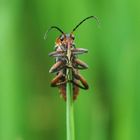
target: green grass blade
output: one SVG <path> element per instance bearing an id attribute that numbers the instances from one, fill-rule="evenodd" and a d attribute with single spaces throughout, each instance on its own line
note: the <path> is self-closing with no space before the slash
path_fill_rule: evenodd
<path id="1" fill-rule="evenodd" d="M 71 82 L 68 82 L 67 85 L 66 92 L 67 96 L 66 103 L 66 126 L 67 136 L 67 140 L 75 140 L 74 127 L 74 114 L 73 99 L 73 86 Z M 72 79 L 72 76 L 71 71 L 69 68 L 67 71 L 68 79 Z"/>

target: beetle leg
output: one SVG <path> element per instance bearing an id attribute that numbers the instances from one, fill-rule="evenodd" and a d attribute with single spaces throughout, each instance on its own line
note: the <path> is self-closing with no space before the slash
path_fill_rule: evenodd
<path id="1" fill-rule="evenodd" d="M 80 48 L 76 48 L 72 50 L 72 53 L 75 55 L 86 53 L 89 51 L 86 49 Z"/>
<path id="2" fill-rule="evenodd" d="M 74 68 L 79 69 L 87 69 L 88 67 L 88 65 L 84 62 L 78 59 L 75 59 L 74 62 L 75 63 Z"/>
<path id="3" fill-rule="evenodd" d="M 77 97 L 79 92 L 79 87 L 74 84 L 73 87 L 73 100 L 76 100 Z M 74 80 L 76 84 L 79 84 L 78 80 L 74 79 L 76 80 Z"/>
<path id="4" fill-rule="evenodd" d="M 60 79 L 61 77 L 62 79 L 63 73 L 61 72 L 59 72 L 57 76 L 56 74 L 56 77 L 51 81 L 51 85 L 52 87 L 56 87 Z"/>
<path id="5" fill-rule="evenodd" d="M 75 78 L 72 82 L 72 83 L 81 88 L 87 90 L 89 87 L 86 81 L 80 74 L 76 73 L 74 73 L 74 77 L 81 82 L 83 86 L 82 87 L 79 83 L 75 82 Z"/>
<path id="6" fill-rule="evenodd" d="M 57 57 L 61 57 L 65 55 L 64 54 L 62 51 L 57 51 L 49 53 L 49 56 Z"/>
<path id="7" fill-rule="evenodd" d="M 65 76 L 61 70 L 51 82 L 51 86 L 54 87 L 63 85 L 67 83 L 66 77 Z"/>
<path id="8" fill-rule="evenodd" d="M 63 68 L 65 66 L 63 62 L 61 61 L 57 61 L 51 68 L 49 71 L 49 73 L 52 73 L 57 72 Z"/>

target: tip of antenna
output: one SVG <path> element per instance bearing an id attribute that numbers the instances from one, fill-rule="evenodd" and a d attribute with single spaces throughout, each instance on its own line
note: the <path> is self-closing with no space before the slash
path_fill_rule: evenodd
<path id="1" fill-rule="evenodd" d="M 90 16 L 92 17 L 97 21 L 97 25 L 99 29 L 101 26 L 100 27 L 100 22 L 99 18 L 95 16 Z"/>
<path id="2" fill-rule="evenodd" d="M 43 36 L 44 40 L 48 39 L 47 38 L 47 36 L 45 32 L 44 38 Z"/>
<path id="3" fill-rule="evenodd" d="M 45 32 L 44 39 L 45 41 L 47 38 L 47 36 L 48 32 L 53 28 L 51 27 Z"/>

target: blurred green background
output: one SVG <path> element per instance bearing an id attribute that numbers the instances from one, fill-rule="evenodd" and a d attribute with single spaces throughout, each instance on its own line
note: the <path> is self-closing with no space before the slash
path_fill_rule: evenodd
<path id="1" fill-rule="evenodd" d="M 89 69 L 80 73 L 88 80 L 90 88 L 88 91 L 80 90 L 78 98 L 75 102 L 75 122 L 76 140 L 137 140 L 140 138 L 139 134 L 140 130 L 140 68 L 139 64 L 140 60 L 140 1 L 138 0 L 77 0 L 68 0 L 70 1 L 61 0 L 57 1 L 55 0 L 0 0 L 0 140 L 66 140 L 65 119 L 65 101 L 59 98 L 58 88 L 50 88 L 50 82 L 54 75 L 47 73 L 55 61 L 47 56 L 53 49 L 55 38 L 60 34 L 56 31 L 50 32 L 47 42 L 43 39 L 44 33 L 50 26 L 55 25 L 60 27 L 66 32 L 70 32 L 76 24 L 87 16 L 94 15 L 100 19 L 100 28 L 98 28 L 96 21 L 91 19 L 82 25 L 75 33 L 75 40 L 77 47 L 88 48 L 89 53 L 79 57 L 89 65 Z"/>

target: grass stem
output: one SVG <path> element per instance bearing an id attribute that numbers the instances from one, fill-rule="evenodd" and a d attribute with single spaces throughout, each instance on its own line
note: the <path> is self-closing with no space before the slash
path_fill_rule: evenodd
<path id="1" fill-rule="evenodd" d="M 66 98 L 67 96 L 66 103 L 66 126 L 67 136 L 67 140 L 75 140 L 75 137 L 74 130 L 75 132 L 74 127 L 74 115 L 73 100 L 73 86 L 71 82 L 69 82 L 67 83 L 66 94 Z M 72 74 L 71 69 L 67 69 L 68 80 L 71 80 L 72 78 Z"/>

